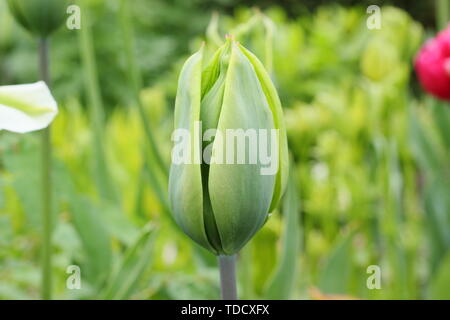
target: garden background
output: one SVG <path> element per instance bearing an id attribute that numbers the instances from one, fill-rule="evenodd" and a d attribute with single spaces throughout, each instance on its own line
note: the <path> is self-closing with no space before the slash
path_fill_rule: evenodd
<path id="1" fill-rule="evenodd" d="M 51 87 L 61 109 L 52 127 L 54 196 L 53 265 L 53 298 L 66 299 L 219 299 L 219 280 L 216 258 L 186 237 L 173 222 L 167 202 L 167 182 L 177 76 L 186 57 L 199 48 L 203 40 L 212 49 L 228 33 L 235 34 L 242 43 L 260 57 L 271 74 L 284 107 L 296 192 L 287 194 L 280 207 L 238 257 L 239 298 L 308 299 L 351 298 L 384 299 L 450 299 L 450 106 L 426 95 L 417 82 L 413 67 L 414 56 L 424 41 L 445 25 L 447 15 L 434 5 L 447 1 L 348 1 L 127 0 L 80 0 L 82 19 L 81 30 L 60 29 L 51 40 Z M 0 131 L 0 299 L 40 299 L 41 273 L 40 146 L 39 133 L 21 135 Z M 12 20 L 5 0 L 0 0 L 0 85 L 33 82 L 38 79 L 37 42 Z M 380 5 L 382 28 L 371 30 L 366 27 L 368 5 Z M 367 288 L 368 266 L 375 265 L 381 269 L 381 290 Z M 73 265 L 81 267 L 81 290 L 69 289 L 66 284 Z"/>

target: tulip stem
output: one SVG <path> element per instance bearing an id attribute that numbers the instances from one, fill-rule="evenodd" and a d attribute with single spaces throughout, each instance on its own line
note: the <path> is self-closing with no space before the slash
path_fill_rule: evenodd
<path id="1" fill-rule="evenodd" d="M 42 146 L 41 155 L 42 167 L 41 178 L 42 216 L 42 275 L 41 294 L 43 299 L 47 300 L 51 299 L 52 283 L 52 262 L 51 249 L 52 227 L 52 214 L 51 173 L 51 156 L 52 152 L 51 143 L 51 131 L 50 126 L 42 131 Z M 39 61 L 40 77 L 49 87 L 49 64 L 48 43 L 48 39 L 42 37 L 39 41 Z"/>
<path id="2" fill-rule="evenodd" d="M 436 15 L 437 25 L 438 29 L 444 29 L 447 25 L 449 21 L 450 7 L 450 5 L 449 0 L 435 0 L 437 1 L 436 6 Z"/>
<path id="3" fill-rule="evenodd" d="M 236 255 L 230 256 L 218 256 L 220 272 L 221 288 L 221 295 L 223 300 L 237 300 L 236 274 Z"/>
<path id="4" fill-rule="evenodd" d="M 139 70 L 135 53 L 135 43 L 132 18 L 130 11 L 130 4 L 128 0 L 122 0 L 119 11 L 120 15 L 123 39 L 125 58 L 126 58 L 128 75 L 133 95 L 134 101 L 141 119 L 143 129 L 149 145 L 149 150 L 157 165 L 162 171 L 164 175 L 168 175 L 168 168 L 158 147 L 156 139 L 154 135 L 142 102 L 140 99 L 139 94 L 142 88 L 142 77 Z M 149 169 L 154 171 L 152 164 Z"/>
<path id="5" fill-rule="evenodd" d="M 99 82 L 99 78 L 93 38 L 91 19 L 87 0 L 79 1 L 83 13 L 82 18 L 82 27 L 78 33 L 81 60 L 84 67 L 84 78 L 85 90 L 87 97 L 89 115 L 93 135 L 92 142 L 94 173 L 94 177 L 99 196 L 103 200 L 109 201 L 121 207 L 120 198 L 112 181 L 109 164 L 107 160 L 104 131 L 105 133 L 105 110 Z"/>

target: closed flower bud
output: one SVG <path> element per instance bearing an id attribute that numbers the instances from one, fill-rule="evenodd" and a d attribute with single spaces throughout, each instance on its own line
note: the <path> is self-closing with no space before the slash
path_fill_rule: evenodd
<path id="1" fill-rule="evenodd" d="M 173 138 L 177 143 L 176 133 L 178 129 L 189 134 L 189 141 L 183 140 L 183 150 L 188 150 L 187 162 L 174 161 L 177 144 L 173 149 L 169 183 L 169 195 L 171 207 L 176 221 L 186 234 L 199 244 L 219 255 L 231 255 L 239 251 L 264 224 L 268 217 L 268 213 L 274 210 L 283 192 L 286 182 L 288 169 L 287 140 L 281 105 L 277 92 L 268 74 L 259 60 L 241 45 L 229 39 L 226 44 L 217 50 L 209 63 L 205 62 L 203 48 L 188 59 L 182 69 L 179 79 L 175 110 L 175 130 Z M 255 137 L 258 141 L 258 156 L 262 156 L 260 151 L 264 148 L 276 163 L 275 169 L 265 172 L 269 164 L 260 157 L 255 160 Z M 239 140 L 246 143 L 243 147 L 235 144 Z"/>
<path id="2" fill-rule="evenodd" d="M 7 0 L 11 11 L 16 20 L 25 28 L 33 34 L 43 37 L 47 36 L 53 32 L 62 25 L 66 17 L 66 11 L 69 4 L 69 0 Z"/>
<path id="3" fill-rule="evenodd" d="M 429 93 L 442 100 L 450 100 L 450 25 L 448 28 L 441 32 L 434 38 L 430 40 L 422 47 L 417 56 L 415 62 L 415 69 L 419 80 L 423 88 Z"/>

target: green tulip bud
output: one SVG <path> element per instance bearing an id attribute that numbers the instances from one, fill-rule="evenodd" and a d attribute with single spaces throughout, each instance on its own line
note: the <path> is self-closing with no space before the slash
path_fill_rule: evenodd
<path id="1" fill-rule="evenodd" d="M 229 38 L 224 46 L 218 49 L 208 64 L 205 63 L 203 47 L 186 61 L 180 73 L 175 108 L 175 130 L 173 140 L 178 130 L 189 133 L 189 142 L 182 144 L 188 151 L 187 162 L 174 161 L 176 144 L 172 153 L 172 163 L 169 180 L 169 195 L 171 207 L 176 221 L 185 233 L 200 245 L 219 255 L 232 255 L 240 250 L 264 224 L 268 217 L 268 213 L 275 209 L 284 191 L 288 172 L 288 157 L 286 133 L 281 104 L 275 88 L 268 74 L 257 57 L 242 46 Z M 277 167 L 269 174 L 262 173 L 267 164 L 261 160 L 251 161 L 255 137 L 258 139 L 260 150 L 266 146 L 276 157 Z M 247 143 L 242 149 L 234 144 L 238 139 L 229 132 L 248 134 L 243 138 Z M 263 132 L 276 132 L 276 139 L 271 138 L 263 139 Z M 212 129 L 216 135 L 208 134 Z"/>
<path id="2" fill-rule="evenodd" d="M 48 36 L 62 25 L 66 17 L 66 11 L 69 4 L 69 0 L 7 0 L 11 11 L 16 20 L 26 29 L 33 34 L 43 37 Z"/>

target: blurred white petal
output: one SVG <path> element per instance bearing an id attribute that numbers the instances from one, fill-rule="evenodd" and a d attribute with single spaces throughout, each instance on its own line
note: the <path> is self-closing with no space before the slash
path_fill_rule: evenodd
<path id="1" fill-rule="evenodd" d="M 6 130 L 19 133 L 24 133 L 39 130 L 45 128 L 51 123 L 58 112 L 57 104 L 45 82 L 41 81 L 40 82 L 29 84 L 5 86 L 0 86 L 0 130 Z"/>

